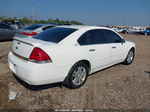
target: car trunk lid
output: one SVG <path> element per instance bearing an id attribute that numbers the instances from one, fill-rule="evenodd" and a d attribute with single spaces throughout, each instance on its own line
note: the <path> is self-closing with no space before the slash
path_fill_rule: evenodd
<path id="1" fill-rule="evenodd" d="M 39 40 L 31 38 L 14 38 L 12 45 L 12 52 L 15 54 L 20 57 L 29 58 L 34 48 L 37 47 L 41 48 L 43 46 L 52 45 L 56 44 L 54 43 L 46 42 Z"/>

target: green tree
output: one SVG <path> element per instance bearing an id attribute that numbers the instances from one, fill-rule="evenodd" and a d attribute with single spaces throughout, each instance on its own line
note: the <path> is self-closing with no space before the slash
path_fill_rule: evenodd
<path id="1" fill-rule="evenodd" d="M 43 24 L 48 23 L 55 23 L 53 22 L 58 23 L 67 24 L 71 24 L 82 25 L 82 23 L 74 20 L 61 20 L 58 18 L 54 19 L 50 18 L 46 20 L 40 19 L 42 20 L 35 20 L 34 23 L 39 23 Z M 17 17 L 10 17 L 0 16 L 0 20 L 17 20 L 26 24 L 31 24 L 32 23 L 32 19 L 31 18 L 26 16 L 22 18 L 18 19 Z"/>

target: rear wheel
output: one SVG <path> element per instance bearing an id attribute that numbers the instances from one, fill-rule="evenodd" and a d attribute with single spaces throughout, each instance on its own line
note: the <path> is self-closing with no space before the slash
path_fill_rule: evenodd
<path id="1" fill-rule="evenodd" d="M 124 64 L 128 65 L 132 63 L 134 59 L 135 53 L 134 54 L 134 49 L 131 49 L 128 54 L 124 62 Z"/>
<path id="2" fill-rule="evenodd" d="M 88 72 L 88 70 L 85 64 L 81 62 L 76 64 L 71 68 L 71 69 L 67 77 L 64 82 L 67 87 L 74 89 L 79 88 L 84 84 L 87 78 Z"/>

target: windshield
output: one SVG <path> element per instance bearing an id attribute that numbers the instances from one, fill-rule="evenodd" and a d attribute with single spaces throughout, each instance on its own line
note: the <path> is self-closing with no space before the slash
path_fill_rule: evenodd
<path id="1" fill-rule="evenodd" d="M 32 38 L 43 40 L 44 41 L 57 43 L 64 39 L 65 38 L 69 35 L 77 30 L 78 29 L 68 28 L 54 27 L 56 28 L 52 28 L 45 31 L 36 36 L 35 36 Z"/>

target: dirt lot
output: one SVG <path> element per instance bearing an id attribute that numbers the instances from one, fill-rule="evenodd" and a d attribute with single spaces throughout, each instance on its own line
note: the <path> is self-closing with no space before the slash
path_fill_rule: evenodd
<path id="1" fill-rule="evenodd" d="M 15 109 L 43 109 L 41 108 L 48 109 L 72 109 L 70 108 L 77 109 L 150 109 L 150 36 L 138 35 L 133 35 L 129 34 L 127 35 L 123 35 L 126 39 L 135 42 L 137 48 L 135 60 L 132 64 L 128 66 L 120 64 L 114 66 L 107 69 L 101 71 L 89 76 L 84 86 L 78 89 L 74 90 L 69 89 L 59 84 L 51 85 L 36 87 L 31 87 L 21 82 L 21 83 L 16 80 L 13 75 L 9 70 L 7 66 L 7 54 L 10 49 L 11 42 L 0 42 L 0 108 Z M 15 100 L 9 100 L 8 98 L 10 90 L 18 93 L 18 94 Z"/>

